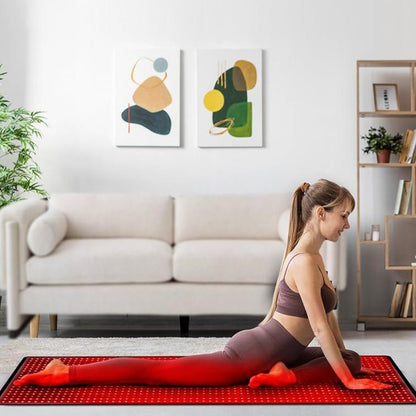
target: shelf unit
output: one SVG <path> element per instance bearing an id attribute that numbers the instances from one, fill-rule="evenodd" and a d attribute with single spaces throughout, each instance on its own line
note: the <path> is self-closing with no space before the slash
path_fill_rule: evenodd
<path id="1" fill-rule="evenodd" d="M 416 60 L 366 60 L 357 62 L 357 313 L 357 330 L 364 330 L 367 324 L 376 324 L 391 327 L 397 327 L 404 323 L 412 326 L 416 324 L 416 268 L 410 265 L 412 260 L 397 264 L 391 261 L 390 254 L 397 245 L 397 236 L 392 231 L 397 221 L 412 221 L 416 228 L 416 164 L 392 163 L 375 163 L 370 160 L 364 160 L 361 136 L 367 132 L 363 124 L 368 120 L 376 127 L 386 124 L 387 131 L 389 126 L 407 125 L 401 133 L 405 132 L 406 128 L 416 128 L 416 115 L 415 76 Z M 363 193 L 368 192 L 368 184 L 362 179 L 366 170 L 371 170 L 370 178 L 376 178 L 382 171 L 385 176 L 395 171 L 406 176 L 412 183 L 412 195 L 409 215 L 393 215 L 393 210 L 389 211 L 385 206 L 381 208 L 384 219 L 384 238 L 378 241 L 368 241 L 364 239 L 364 232 L 369 230 L 368 218 L 364 220 Z M 390 291 L 383 296 L 389 302 L 385 307 L 385 314 L 364 312 L 363 304 L 371 296 L 363 290 L 365 285 L 369 287 L 383 286 L 385 282 L 377 281 L 370 283 L 371 273 L 368 273 L 368 263 L 364 272 L 364 265 L 366 258 L 362 251 L 370 251 L 373 262 L 384 248 L 384 258 L 378 260 L 383 263 L 384 275 L 392 272 Z M 413 285 L 411 317 L 388 317 L 388 312 L 393 291 L 393 280 L 402 281 L 411 281 Z M 374 111 L 372 82 L 377 83 L 399 83 L 399 97 L 401 111 Z M 391 184 L 380 191 L 385 193 L 384 202 L 389 198 L 394 202 L 397 190 Z M 411 241 L 406 249 L 416 254 L 416 231 Z M 399 70 L 399 82 L 394 79 L 396 70 Z M 363 71 L 369 71 L 370 75 L 363 76 Z M 382 75 L 374 75 L 380 70 Z M 400 91 L 403 92 L 404 100 L 401 96 Z"/>

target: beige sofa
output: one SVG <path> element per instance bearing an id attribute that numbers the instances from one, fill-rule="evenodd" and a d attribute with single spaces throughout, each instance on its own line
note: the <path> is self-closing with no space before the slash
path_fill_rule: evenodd
<path id="1" fill-rule="evenodd" d="M 193 195 L 176 197 L 139 194 L 56 194 L 48 200 L 27 200 L 12 204 L 0 211 L 1 288 L 7 290 L 7 323 L 11 336 L 15 336 L 28 320 L 41 314 L 58 315 L 124 314 L 137 315 L 175 315 L 184 317 L 182 330 L 186 333 L 187 317 L 194 315 L 263 315 L 267 312 L 283 254 L 288 220 L 289 194 L 239 195 Z M 345 248 L 339 243 L 326 248 L 323 253 L 331 274 L 345 280 Z M 32 336 L 37 335 L 38 319 L 32 319 Z"/>

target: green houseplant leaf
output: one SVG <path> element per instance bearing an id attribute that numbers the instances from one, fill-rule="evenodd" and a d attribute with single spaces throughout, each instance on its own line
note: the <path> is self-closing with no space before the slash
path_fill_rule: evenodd
<path id="1" fill-rule="evenodd" d="M 36 148 L 35 139 L 42 137 L 39 129 L 41 125 L 46 125 L 45 119 L 40 111 L 31 112 L 23 108 L 12 109 L 9 101 L 0 93 L 0 209 L 12 202 L 24 199 L 25 193 L 35 193 L 43 197 L 47 197 L 48 195 L 39 182 L 41 176 L 41 172 L 40 168 L 34 159 Z M 0 75 L 0 81 L 6 73 L 2 72 Z M 2 66 L 0 63 L 0 70 Z"/>
<path id="2" fill-rule="evenodd" d="M 403 135 L 398 133 L 395 135 L 389 134 L 384 127 L 381 126 L 377 129 L 371 126 L 366 135 L 361 136 L 361 140 L 362 139 L 366 141 L 366 147 L 363 148 L 364 153 L 379 153 L 384 150 L 390 150 L 394 154 L 401 152 Z"/>

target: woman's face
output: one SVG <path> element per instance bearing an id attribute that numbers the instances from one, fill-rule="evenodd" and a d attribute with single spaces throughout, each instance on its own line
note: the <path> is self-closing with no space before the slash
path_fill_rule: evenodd
<path id="1" fill-rule="evenodd" d="M 344 205 L 337 207 L 330 211 L 323 211 L 323 214 L 321 218 L 320 227 L 321 232 L 325 239 L 335 242 L 340 238 L 341 234 L 345 229 L 349 229 L 350 227 L 348 219 L 349 215 L 350 215 L 349 206 Z"/>

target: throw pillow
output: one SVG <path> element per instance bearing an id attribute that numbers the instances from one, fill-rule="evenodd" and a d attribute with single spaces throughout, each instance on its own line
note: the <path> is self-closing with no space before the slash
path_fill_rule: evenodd
<path id="1" fill-rule="evenodd" d="M 29 229 L 27 239 L 28 246 L 34 255 L 41 256 L 49 255 L 65 237 L 67 230 L 67 220 L 65 216 L 61 211 L 54 209 L 50 209 L 34 220 Z"/>

